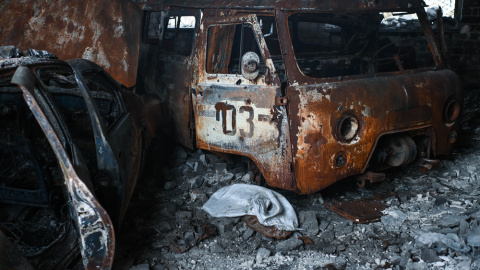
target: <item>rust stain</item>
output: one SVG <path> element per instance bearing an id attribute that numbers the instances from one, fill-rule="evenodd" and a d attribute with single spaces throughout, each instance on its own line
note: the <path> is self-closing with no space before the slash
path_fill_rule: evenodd
<path id="1" fill-rule="evenodd" d="M 242 217 L 242 219 L 246 224 L 248 227 L 261 234 L 267 237 L 271 238 L 280 239 L 280 240 L 288 238 L 293 232 L 292 231 L 288 231 L 280 230 L 273 226 L 266 226 L 261 224 L 256 216 L 248 215 Z"/>
<path id="2" fill-rule="evenodd" d="M 363 173 L 372 166 L 379 170 L 384 164 L 384 156 L 392 155 L 387 138 L 395 134 L 411 137 L 428 157 L 451 153 L 459 121 L 445 122 L 445 105 L 451 98 L 459 103 L 449 110 L 455 111 L 462 104 L 462 93 L 458 76 L 446 68 L 438 43 L 426 19 L 422 0 L 375 1 L 297 1 L 249 0 L 231 1 L 181 0 L 135 1 L 143 9 L 169 16 L 193 15 L 202 10 L 202 21 L 196 21 L 194 33 L 192 54 L 187 57 L 174 57 L 162 51 L 162 45 L 146 42 L 142 46 L 146 49 L 141 67 L 145 71 L 141 79 L 147 92 L 159 94 L 168 104 L 178 141 L 189 148 L 195 146 L 208 150 L 246 156 L 252 159 L 270 186 L 291 190 L 301 194 L 313 193 L 349 176 Z M 404 55 L 388 56 L 396 70 L 382 70 L 378 61 L 378 47 L 367 48 L 378 38 L 380 19 L 374 12 L 387 11 L 417 12 L 436 67 L 413 68 L 402 62 Z M 316 60 L 304 46 L 305 63 L 301 68 L 298 59 L 303 56 L 294 50 L 300 39 L 293 31 L 299 22 L 315 22 L 338 24 L 347 29 L 337 36 L 341 41 L 347 36 L 363 35 L 368 42 L 361 51 L 362 59 L 355 62 L 354 52 L 345 53 L 345 57 L 332 57 L 332 53 L 325 49 Z M 262 69 L 257 77 L 250 79 L 236 71 L 235 63 L 241 59 L 244 47 L 256 43 L 246 51 L 256 53 L 262 61 Z M 272 32 L 266 34 L 260 25 L 260 15 L 265 21 L 272 20 Z M 355 25 L 361 19 L 366 23 L 361 26 Z M 342 50 L 347 51 L 348 44 L 342 44 Z M 412 147 L 410 154 L 415 155 L 417 150 Z M 320 13 L 329 15 L 319 20 Z M 266 40 L 269 34 L 274 35 L 274 39 Z M 160 59 L 156 63 L 146 59 Z M 326 60 L 315 66 L 313 62 Z M 326 74 L 317 77 L 310 74 Z"/>
<path id="3" fill-rule="evenodd" d="M 335 201 L 328 203 L 323 203 L 323 205 L 342 216 L 354 222 L 363 224 L 375 222 L 379 221 L 383 215 L 382 211 L 386 209 L 387 206 L 383 202 L 386 198 L 396 195 L 393 193 L 386 193 L 384 194 L 378 194 L 372 197 L 368 198 L 361 199 L 348 201 Z"/>
<path id="4" fill-rule="evenodd" d="M 0 9 L 2 13 L 0 17 L 0 36 L 3 45 L 13 45 L 22 50 L 31 49 L 47 50 L 62 59 L 84 58 L 97 63 L 110 73 L 114 78 L 128 87 L 135 86 L 139 51 L 139 44 L 142 12 L 135 3 L 129 1 L 117 0 L 105 2 L 97 1 L 76 1 L 62 0 L 58 1 L 36 0 L 28 0 L 22 1 L 8 0 L 0 4 Z"/>

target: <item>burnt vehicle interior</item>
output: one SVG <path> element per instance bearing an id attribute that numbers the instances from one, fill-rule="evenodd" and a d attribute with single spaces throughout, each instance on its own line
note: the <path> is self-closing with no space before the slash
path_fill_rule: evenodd
<path id="1" fill-rule="evenodd" d="M 9 237 L 27 239 L 18 242 L 26 256 L 33 256 L 42 251 L 52 243 L 63 236 L 70 227 L 68 221 L 69 217 L 67 208 L 62 207 L 65 203 L 62 190 L 63 179 L 52 150 L 47 140 L 26 104 L 18 87 L 11 84 L 9 76 L 1 79 L 1 116 L 2 160 L 1 195 L 0 199 L 2 207 L 2 229 Z M 46 218 L 41 226 L 36 226 L 41 220 Z M 31 234 L 39 237 L 26 237 Z"/>
<path id="2" fill-rule="evenodd" d="M 222 25 L 210 27 L 208 31 L 207 54 L 207 58 L 206 69 L 208 73 L 229 74 L 241 74 L 240 65 L 241 67 L 241 57 L 247 52 L 253 52 L 258 55 L 262 55 L 261 53 L 251 25 L 245 24 L 239 24 L 235 25 Z M 216 58 L 215 55 L 222 55 L 225 51 L 227 52 L 226 57 Z M 265 60 L 261 60 L 260 64 L 264 64 Z M 223 42 L 217 42 L 217 40 L 221 40 Z"/>
<path id="3" fill-rule="evenodd" d="M 1 135 L 2 140 L 0 202 L 2 208 L 1 227 L 8 237 L 12 238 L 24 255 L 33 258 L 39 263 L 36 267 L 45 268 L 58 264 L 67 267 L 70 262 L 75 260 L 75 252 L 73 258 L 66 256 L 64 252 L 49 248 L 61 241 L 71 242 L 71 249 L 75 249 L 75 234 L 71 223 L 68 203 L 69 199 L 65 194 L 64 180 L 56 158 L 48 141 L 27 105 L 18 86 L 11 83 L 11 74 L 0 79 Z M 72 69 L 68 66 L 43 65 L 35 69 L 36 74 L 53 99 L 63 122 L 54 125 L 67 125 L 63 130 L 69 131 L 62 134 L 62 139 L 70 153 L 80 151 L 76 156 L 77 172 L 96 195 L 100 202 L 108 209 L 111 216 L 118 222 L 118 207 L 121 203 L 117 188 L 112 188 L 106 173 L 98 170 L 95 140 L 92 129 L 91 119 L 84 100 L 78 88 Z M 100 116 L 108 129 L 125 113 L 118 94 L 113 91 L 112 83 L 102 74 L 94 69 L 83 73 L 100 112 Z M 39 258 L 53 258 L 47 263 Z"/>
<path id="4" fill-rule="evenodd" d="M 289 16 L 289 29 L 296 60 L 303 74 L 315 78 L 324 78 L 368 74 L 429 67 L 435 66 L 432 57 L 423 55 L 414 51 L 419 49 L 428 47 L 427 40 L 411 37 L 394 38 L 388 31 L 380 31 L 383 15 L 378 13 L 370 14 L 314 14 L 302 13 Z M 273 16 L 265 16 L 259 15 L 258 18 L 263 34 L 276 69 L 282 82 L 286 81 L 276 25 Z"/>

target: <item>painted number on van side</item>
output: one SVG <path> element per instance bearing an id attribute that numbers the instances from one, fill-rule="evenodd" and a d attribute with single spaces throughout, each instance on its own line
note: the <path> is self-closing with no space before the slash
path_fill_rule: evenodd
<path id="1" fill-rule="evenodd" d="M 223 133 L 229 136 L 234 136 L 236 133 L 236 110 L 235 106 L 221 102 L 220 102 L 215 105 L 216 113 L 216 121 L 221 121 L 222 125 Z M 254 130 L 254 125 L 253 121 L 254 117 L 254 111 L 252 107 L 248 106 L 241 106 L 239 109 L 239 113 L 247 113 L 249 117 L 245 120 L 249 124 L 249 128 L 248 132 L 243 129 L 239 129 L 241 137 L 252 138 Z M 231 123 L 230 127 L 227 127 L 227 111 L 231 111 L 230 116 L 231 114 Z"/>

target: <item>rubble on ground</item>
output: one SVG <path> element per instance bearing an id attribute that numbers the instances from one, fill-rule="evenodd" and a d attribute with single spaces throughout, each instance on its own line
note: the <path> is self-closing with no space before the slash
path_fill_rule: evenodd
<path id="1" fill-rule="evenodd" d="M 252 184 L 255 175 L 248 170 L 247 158 L 233 157 L 228 161 L 206 151 L 192 151 L 177 147 L 172 157 L 172 165 L 163 168 L 162 179 L 146 179 L 140 184 L 128 214 L 130 218 L 122 229 L 116 256 L 116 268 L 123 269 L 313 269 L 321 268 L 336 269 L 476 269 L 480 268 L 480 145 L 479 94 L 474 91 L 467 94 L 463 123 L 464 137 L 450 158 L 443 159 L 439 168 L 421 174 L 414 165 L 386 171 L 386 182 L 363 189 L 356 188 L 354 179 L 347 180 L 316 194 L 300 196 L 288 191 L 276 190 L 290 202 L 297 213 L 300 230 L 294 232 L 284 240 L 269 238 L 248 227 L 242 218 L 214 218 L 205 213 L 201 208 L 212 194 L 221 188 L 239 183 Z M 367 224 L 358 224 L 341 216 L 326 208 L 322 203 L 328 203 L 334 200 L 357 200 L 390 192 L 394 192 L 383 201 L 386 206 L 380 221 Z"/>

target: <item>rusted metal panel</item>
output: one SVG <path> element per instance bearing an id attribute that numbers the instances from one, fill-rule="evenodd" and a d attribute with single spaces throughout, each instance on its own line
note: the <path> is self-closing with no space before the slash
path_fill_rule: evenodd
<path id="1" fill-rule="evenodd" d="M 385 193 L 383 194 L 377 194 L 372 197 L 348 201 L 335 201 L 328 203 L 323 203 L 323 205 L 342 216 L 357 223 L 363 224 L 375 222 L 380 220 L 383 215 L 382 211 L 386 209 L 387 205 L 383 202 L 389 197 L 396 195 L 393 193 Z"/>
<path id="2" fill-rule="evenodd" d="M 169 127 L 172 131 L 172 135 L 178 143 L 193 149 L 194 145 L 194 131 L 191 92 L 195 87 L 197 80 L 197 75 L 196 71 L 193 67 L 198 66 L 198 60 L 195 56 L 195 45 L 197 36 L 196 32 L 200 24 L 201 15 L 199 10 L 184 10 L 181 16 L 195 17 L 195 22 L 194 27 L 186 29 L 178 28 L 179 32 L 175 34 L 175 37 L 169 40 L 163 40 L 164 32 L 161 32 L 158 37 L 153 38 L 146 36 L 141 46 L 141 52 L 139 66 L 139 80 L 137 88 L 149 93 L 158 95 L 168 110 L 165 120 L 160 120 L 169 122 Z M 178 17 L 179 12 L 173 11 L 163 11 L 159 15 L 158 22 L 152 28 L 167 28 L 165 24 L 168 17 Z M 145 13 L 145 24 L 150 24 L 151 17 L 152 13 Z M 178 37 L 186 35 L 190 38 L 181 39 Z M 180 47 L 185 50 L 176 50 L 175 47 Z"/>
<path id="3" fill-rule="evenodd" d="M 439 134 L 449 133 L 442 120 L 431 115 L 437 115 L 442 111 L 447 98 L 459 92 L 458 82 L 449 70 L 435 72 L 434 71 L 347 81 L 342 83 L 330 83 L 289 87 L 287 91 L 291 124 L 292 144 L 298 193 L 309 193 L 317 191 L 345 177 L 363 172 L 366 167 L 377 140 L 384 134 L 424 128 L 433 126 Z M 338 138 L 337 120 L 345 113 L 353 114 L 360 121 L 358 135 L 351 142 L 341 142 Z M 453 147 L 446 138 L 439 138 L 441 142 L 434 146 L 437 154 L 447 154 Z M 345 153 L 346 160 L 344 164 L 336 164 L 338 153 Z M 434 93 L 440 89 L 444 90 L 440 96 Z M 419 111 L 423 113 L 414 117 Z"/>
<path id="4" fill-rule="evenodd" d="M 314 0 L 292 1 L 264 0 L 242 0 L 238 1 L 218 0 L 135 0 L 140 6 L 147 9 L 156 6 L 168 6 L 194 8 L 214 8 L 235 9 L 266 10 L 276 9 L 279 10 L 298 10 L 322 12 L 324 11 L 333 12 L 337 11 L 344 12 L 365 10 L 376 10 L 380 9 L 389 10 L 395 10 L 400 9 L 407 10 L 412 8 L 424 6 L 423 0 L 411 0 L 389 1 L 360 0 L 322 1 Z"/>
<path id="5" fill-rule="evenodd" d="M 407 128 L 411 126 L 428 122 L 431 118 L 431 111 L 429 107 L 425 105 L 425 106 L 410 108 L 399 110 L 393 110 L 389 111 L 387 115 L 387 120 L 386 118 L 388 128 Z"/>
<path id="6" fill-rule="evenodd" d="M 269 185 L 302 193 L 312 193 L 324 188 L 343 178 L 364 172 L 372 159 L 384 159 L 395 154 L 387 149 L 393 141 L 387 138 L 398 136 L 407 143 L 403 153 L 406 158 L 400 161 L 401 166 L 410 162 L 419 154 L 422 158 L 451 153 L 459 121 L 445 121 L 457 117 L 461 106 L 462 96 L 458 76 L 446 69 L 439 47 L 428 22 L 420 18 L 436 67 L 420 68 L 410 63 L 406 53 L 400 54 L 400 49 L 405 49 L 412 45 L 401 45 L 396 53 L 389 54 L 385 48 L 397 46 L 393 42 L 377 45 L 381 16 L 377 12 L 396 11 L 415 12 L 421 17 L 425 17 L 422 1 L 357 1 L 290 1 L 286 2 L 268 1 L 137 1 L 143 8 L 179 12 L 183 9 L 202 9 L 204 18 L 201 25 L 197 28 L 196 53 L 191 61 L 194 78 L 191 82 L 197 147 L 209 150 L 247 156 L 254 161 Z M 327 43 L 319 43 L 317 48 L 322 48 L 317 59 L 311 59 L 316 51 L 307 51 L 313 44 L 306 42 L 302 43 L 304 63 L 298 64 L 294 47 L 300 43 L 294 26 L 301 22 L 323 23 L 323 32 L 341 41 L 337 51 L 324 48 L 338 48 Z M 259 54 L 265 62 L 260 65 L 266 70 L 252 77 L 239 75 L 246 69 L 242 58 L 249 53 Z M 252 43 L 258 42 L 259 50 L 243 51 L 244 30 L 238 35 L 237 29 L 243 29 L 246 24 L 254 30 Z M 260 12 L 273 25 L 271 33 L 262 33 L 259 22 L 254 14 Z M 380 66 L 379 51 L 388 56 L 395 71 Z M 275 49 L 275 66 L 265 41 L 276 27 L 277 34 L 267 43 Z M 178 105 L 171 108 L 185 109 L 180 99 L 170 99 Z M 362 36 L 361 44 L 355 44 L 354 36 Z M 174 81 L 172 87 L 181 85 L 181 81 Z"/>
<path id="7" fill-rule="evenodd" d="M 104 1 L 76 1 L 62 0 L 58 1 L 36 0 L 27 0 L 23 1 L 7 0 L 0 3 L 0 26 L 0 40 L 3 45 L 14 45 L 23 50 L 31 48 L 47 50 L 62 59 L 84 58 L 95 62 L 103 67 L 116 79 L 128 87 L 134 86 L 136 81 L 141 23 L 141 10 L 131 1 L 122 0 Z"/>
<path id="8" fill-rule="evenodd" d="M 251 81 L 238 74 L 210 74 L 205 69 L 207 45 L 207 37 L 206 32 L 211 25 L 222 24 L 252 24 L 262 53 L 267 60 L 266 64 L 274 75 L 275 70 L 264 41 L 260 38 L 261 33 L 254 15 L 213 19 L 205 19 L 202 26 L 205 31 L 199 37 L 198 43 L 200 47 L 197 54 L 199 64 L 198 69 L 198 86 L 193 96 L 194 106 L 197 147 L 210 150 L 248 156 L 254 161 L 271 186 L 287 189 L 294 189 L 293 175 L 291 169 L 291 162 L 290 141 L 286 107 L 276 105 L 276 97 L 279 93 L 280 84 L 277 77 L 270 86 L 265 81 L 265 75 L 261 75 L 256 79 Z M 222 54 L 227 52 L 221 51 Z"/>
<path id="9" fill-rule="evenodd" d="M 432 53 L 437 66 L 444 67 L 446 67 L 444 56 L 442 53 L 440 45 L 437 41 L 427 17 L 426 13 L 424 9 L 419 9 L 417 13 L 418 19 L 423 30 L 426 36 L 428 41 L 429 47 Z"/>
<path id="10" fill-rule="evenodd" d="M 291 44 L 288 28 L 288 12 L 278 11 L 277 16 L 277 25 L 288 78 L 287 96 L 289 101 L 289 114 L 296 183 L 296 191 L 300 193 L 310 193 L 320 190 L 345 177 L 364 172 L 379 138 L 386 134 L 431 127 L 437 132 L 437 141 L 433 151 L 436 155 L 449 153 L 453 147 L 445 137 L 450 131 L 458 128 L 458 120 L 454 127 L 445 125 L 441 118 L 444 105 L 449 97 L 454 97 L 458 100 L 462 100 L 459 78 L 452 71 L 434 71 L 430 70 L 400 71 L 383 74 L 327 78 L 323 79 L 307 77 L 299 70 Z M 339 139 L 338 120 L 345 114 L 353 115 L 359 120 L 358 136 L 347 142 Z M 441 65 L 442 61 L 438 59 L 437 64 Z"/>
<path id="11" fill-rule="evenodd" d="M 242 217 L 242 219 L 246 224 L 248 227 L 261 234 L 267 237 L 278 239 L 285 239 L 289 237 L 293 232 L 294 231 L 286 231 L 277 229 L 275 226 L 267 226 L 263 225 L 259 222 L 257 217 L 252 215 L 246 215 Z"/>

